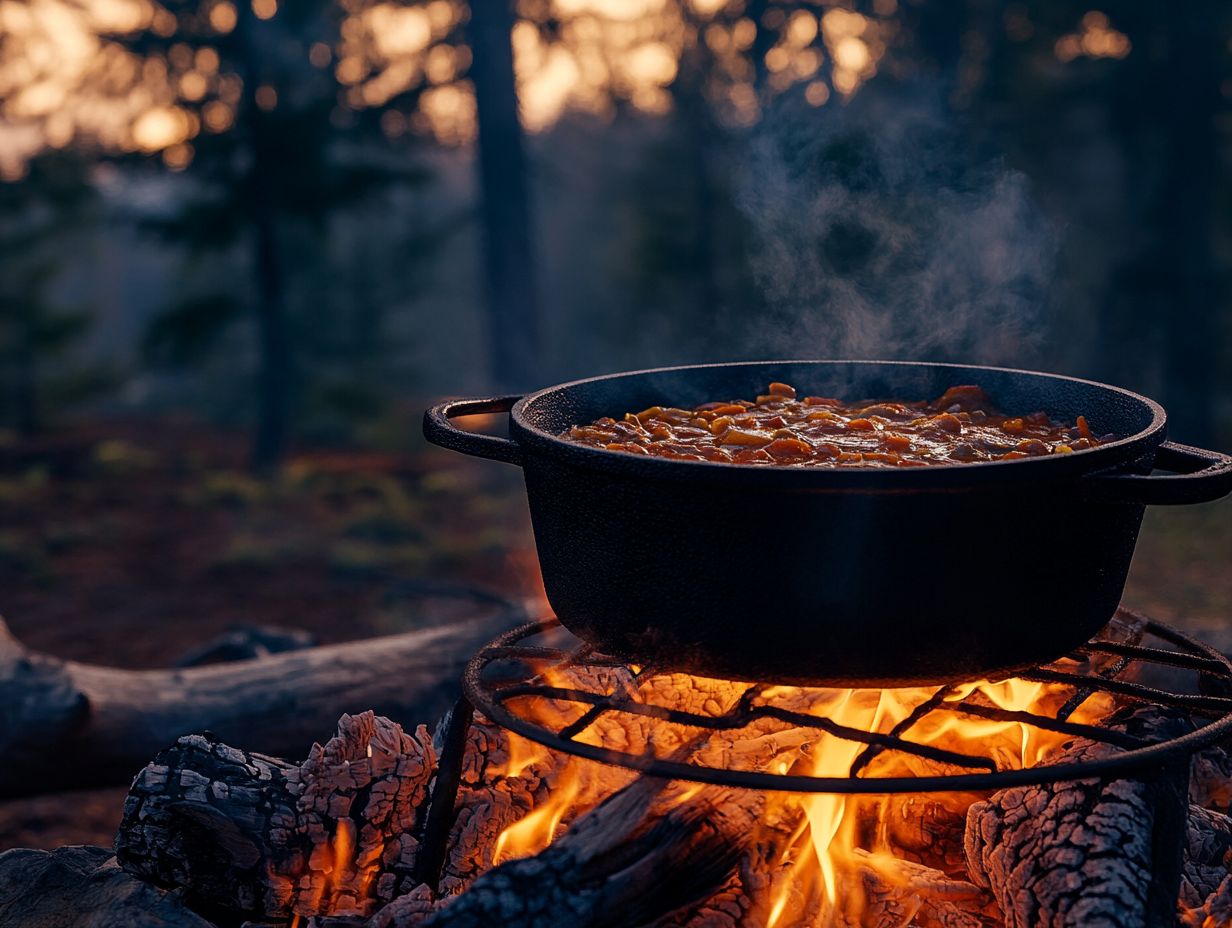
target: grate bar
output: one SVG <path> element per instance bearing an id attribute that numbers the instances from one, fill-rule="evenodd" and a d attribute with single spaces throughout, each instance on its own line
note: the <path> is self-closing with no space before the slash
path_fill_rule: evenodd
<path id="1" fill-rule="evenodd" d="M 605 702 L 595 704 L 577 720 L 561 729 L 560 736 L 566 740 L 572 740 L 592 724 L 605 712 L 620 708 L 636 700 L 639 680 L 656 674 L 654 669 L 648 665 L 627 682 L 620 693 L 609 696 Z"/>
<path id="2" fill-rule="evenodd" d="M 1203 692 L 1174 692 L 1119 678 L 1123 672 L 1138 665 L 1165 666 L 1191 673 L 1199 687 L 1232 686 L 1232 662 L 1215 650 L 1151 619 L 1140 619 L 1144 634 L 1164 641 L 1164 648 L 1097 640 L 1077 648 L 1074 659 L 1083 662 L 1094 652 L 1117 658 L 1101 671 L 1072 672 L 1067 662 L 1035 668 L 1017 675 L 1022 680 L 1073 687 L 1075 691 L 1054 714 L 1002 709 L 976 694 L 950 703 L 953 687 L 941 686 L 885 733 L 856 729 L 829 718 L 773 704 L 766 696 L 771 684 L 750 684 L 729 711 L 715 716 L 689 712 L 653 703 L 654 692 L 641 688 L 646 679 L 672 672 L 668 667 L 645 666 L 630 674 L 615 692 L 596 692 L 583 686 L 555 686 L 544 680 L 553 669 L 630 667 L 626 662 L 592 651 L 584 645 L 573 651 L 536 645 L 531 640 L 554 626 L 538 622 L 502 635 L 474 657 L 464 673 L 464 690 L 476 709 L 504 727 L 555 750 L 664 777 L 745 788 L 822 793 L 890 793 L 996 789 L 1017 785 L 1089 778 L 1145 775 L 1232 735 L 1232 699 Z M 710 732 L 735 732 L 761 721 L 818 731 L 864 746 L 844 776 L 816 776 L 707 765 L 699 760 L 657 756 L 651 744 L 647 754 L 635 754 L 577 740 L 603 713 L 624 713 Z M 1106 744 L 1113 752 L 1093 759 L 1040 764 L 1022 769 L 999 769 L 992 758 L 915 743 L 906 736 L 934 713 L 948 713 L 1022 725 Z M 1105 692 L 1132 702 L 1182 710 L 1213 719 L 1187 734 L 1152 742 L 1107 727 L 1070 721 L 1073 712 L 1095 692 Z M 950 766 L 945 774 L 911 776 L 871 775 L 871 762 L 886 751 L 900 752 Z M 580 716 L 557 729 L 517 711 L 535 700 L 559 700 L 583 707 Z M 523 660 L 529 675 L 511 683 L 506 673 L 483 675 L 495 661 Z"/>
<path id="3" fill-rule="evenodd" d="M 1057 719 L 1063 721 L 1067 720 L 1096 690 L 1096 686 L 1085 686 L 1077 689 L 1073 696 L 1068 699 L 1057 712 Z M 1099 678 L 1106 681 L 1117 677 L 1130 663 L 1130 659 L 1126 657 L 1120 657 L 1111 665 L 1098 673 Z"/>
<path id="4" fill-rule="evenodd" d="M 1149 742 L 1115 730 L 1035 714 L 1023 711 L 1007 710 L 1000 707 L 964 702 L 953 704 L 952 710 L 958 713 L 1000 722 L 1016 722 L 1049 731 L 1081 737 L 1129 750 L 1146 746 Z"/>
<path id="5" fill-rule="evenodd" d="M 1048 682 L 1074 685 L 1080 688 L 1086 685 L 1095 685 L 1106 691 L 1140 701 L 1157 703 L 1169 707 L 1197 712 L 1210 712 L 1223 715 L 1232 712 L 1232 698 L 1215 696 L 1172 693 L 1132 682 L 1116 679 L 1105 679 L 1096 684 L 1094 678 L 1068 672 L 1051 670 L 1047 668 L 1038 668 L 1018 674 L 1021 679 L 1036 682 Z"/>
<path id="6" fill-rule="evenodd" d="M 1209 673 L 1222 674 L 1226 669 L 1222 662 L 1209 657 L 1164 649 L 1154 648 L 1117 642 L 1109 642 L 1095 641 L 1079 647 L 1078 652 L 1097 652 L 1115 655 L 1133 660 L 1143 660 L 1160 665 Z"/>
<path id="7" fill-rule="evenodd" d="M 502 704 L 514 699 L 531 696 L 574 702 L 656 719 L 681 725 L 717 731 L 743 728 L 760 719 L 773 719 L 798 727 L 810 727 L 842 739 L 899 751 L 943 763 L 969 768 L 996 769 L 995 762 L 987 758 L 909 742 L 885 734 L 860 730 L 820 717 L 769 706 L 754 706 L 745 713 L 716 716 L 708 716 L 642 703 L 629 703 L 616 708 L 606 704 L 609 697 L 580 689 L 534 684 L 518 684 L 500 688 L 496 694 Z"/>
<path id="8" fill-rule="evenodd" d="M 900 738 L 916 723 L 943 703 L 945 698 L 955 690 L 951 684 L 938 689 L 925 701 L 913 709 L 911 713 L 887 733 L 889 737 Z M 849 770 L 849 776 L 856 777 L 884 749 L 879 745 L 869 745 L 853 762 Z"/>

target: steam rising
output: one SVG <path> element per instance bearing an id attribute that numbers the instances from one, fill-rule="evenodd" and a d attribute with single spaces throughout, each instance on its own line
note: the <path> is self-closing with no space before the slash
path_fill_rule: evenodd
<path id="1" fill-rule="evenodd" d="M 753 268 L 775 325 L 760 325 L 751 342 L 761 356 L 944 360 L 1025 365 L 1044 341 L 1048 288 L 1057 256 L 1056 237 L 1033 204 L 1025 175 L 973 157 L 940 102 L 866 93 L 852 103 L 803 112 L 781 109 L 752 141 L 752 156 L 739 188 L 740 204 L 753 228 Z"/>

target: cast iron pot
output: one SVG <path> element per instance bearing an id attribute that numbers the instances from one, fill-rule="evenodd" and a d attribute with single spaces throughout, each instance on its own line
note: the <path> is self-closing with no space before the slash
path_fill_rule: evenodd
<path id="1" fill-rule="evenodd" d="M 705 675 L 800 684 L 855 686 L 916 685 L 1000 675 L 1058 657 L 1091 637 L 1112 616 L 1121 596 L 1145 506 L 1214 500 L 1232 491 L 1232 457 L 1165 441 L 1165 411 L 1150 399 L 1113 386 L 1038 372 L 944 364 L 840 361 L 786 361 L 690 366 L 609 375 L 551 387 L 526 396 L 457 400 L 436 405 L 424 415 L 425 437 L 442 447 L 522 466 L 545 590 L 559 621 L 581 638 L 612 656 Z M 928 399 L 957 384 L 979 384 L 1008 414 L 1042 410 L 1067 421 L 1084 414 L 1095 431 L 1126 436 L 1097 448 L 1069 455 L 908 469 L 772 467 L 668 460 L 579 446 L 558 437 L 572 425 L 659 404 L 680 406 L 757 395 L 772 381 L 788 382 L 804 394 L 860 399 Z M 509 439 L 461 431 L 449 422 L 454 416 L 509 411 Z M 1151 476 L 1153 466 L 1176 473 Z"/>

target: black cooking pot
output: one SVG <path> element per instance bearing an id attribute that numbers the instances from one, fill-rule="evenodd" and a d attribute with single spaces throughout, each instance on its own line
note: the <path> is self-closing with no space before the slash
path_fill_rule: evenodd
<path id="1" fill-rule="evenodd" d="M 912 685 L 1000 675 L 1058 657 L 1089 638 L 1110 618 L 1120 599 L 1146 504 L 1195 503 L 1232 492 L 1232 457 L 1165 442 L 1165 412 L 1156 402 L 1123 389 L 1057 375 L 986 367 L 897 362 L 787 361 L 681 367 L 611 375 L 554 386 L 526 396 L 444 402 L 424 414 L 427 439 L 463 453 L 522 465 L 546 594 L 560 621 L 579 637 L 612 655 L 667 668 L 737 679 L 848 686 Z M 559 437 L 572 425 L 657 405 L 682 405 L 755 396 L 771 381 L 788 382 L 804 393 L 858 399 L 929 399 L 956 384 L 979 384 L 1006 413 L 1046 412 L 1065 421 L 1084 415 L 1095 432 L 1126 436 L 1097 448 L 1068 455 L 906 469 L 777 467 L 669 460 L 580 446 Z M 510 439 L 463 432 L 449 422 L 452 417 L 510 410 Z M 1177 473 L 1152 477 L 1152 466 Z"/>

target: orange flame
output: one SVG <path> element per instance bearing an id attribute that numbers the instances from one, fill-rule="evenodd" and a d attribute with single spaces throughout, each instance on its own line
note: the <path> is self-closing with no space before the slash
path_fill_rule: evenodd
<path id="1" fill-rule="evenodd" d="M 527 856 L 537 853 L 552 843 L 564 818 L 574 805 L 582 786 L 577 763 L 570 761 L 565 763 L 555 777 L 550 800 L 538 806 L 527 815 L 503 830 L 498 837 L 492 853 L 492 864 L 496 865 L 510 859 Z"/>
<path id="2" fill-rule="evenodd" d="M 368 891 L 378 871 L 380 853 L 372 852 L 363 860 L 357 850 L 356 824 L 350 818 L 341 818 L 336 821 L 333 835 L 313 853 L 313 863 L 323 871 L 324 878 L 315 884 L 309 898 L 297 904 L 289 928 L 297 928 L 303 915 L 361 915 L 371 903 Z"/>
<path id="3" fill-rule="evenodd" d="M 770 799 L 764 819 L 776 823 L 768 832 L 778 866 L 761 899 L 751 900 L 768 928 L 814 924 L 859 924 L 864 907 L 860 872 L 874 871 L 888 883 L 902 883 L 887 836 L 893 796 L 775 793 Z M 956 705 L 964 700 L 1009 712 L 1054 713 L 1073 691 L 1065 686 L 1010 679 L 995 682 L 975 681 L 951 687 L 944 699 L 954 711 L 926 713 L 908 729 L 911 742 L 991 758 L 1002 771 L 1036 765 L 1070 737 L 1011 720 L 995 720 L 964 714 Z M 867 746 L 822 731 L 779 723 L 773 731 L 763 726 L 740 731 L 731 745 L 733 764 L 747 769 L 843 778 Z M 772 686 L 757 700 L 829 720 L 836 724 L 869 732 L 888 733 L 935 693 L 935 688 L 871 689 L 833 689 Z M 539 852 L 555 839 L 565 825 L 600 798 L 586 778 L 593 770 L 608 771 L 608 793 L 624 784 L 611 781 L 612 769 L 574 758 L 556 759 L 550 795 L 522 818 L 505 828 L 494 845 L 493 864 Z M 635 752 L 643 748 L 661 757 L 697 732 L 666 721 L 638 730 L 647 720 L 624 714 L 618 719 L 588 727 L 579 739 Z M 910 776 L 937 772 L 936 763 L 888 749 L 874 755 L 865 767 L 863 776 Z M 549 752 L 511 736 L 510 756 L 502 775 L 516 776 L 548 761 Z M 525 710 L 545 725 L 559 727 L 579 718 L 576 704 L 539 700 Z M 1095 694 L 1072 714 L 1072 721 L 1092 724 L 1113 709 L 1110 696 Z M 715 692 L 720 682 L 680 675 L 671 677 L 671 686 L 693 686 L 699 694 Z M 554 671 L 555 685 L 570 686 L 569 674 L 589 671 Z M 632 698 L 651 697 L 640 684 Z M 744 685 L 728 684 L 737 699 Z M 659 695 L 665 678 L 659 678 L 654 695 Z M 702 788 L 684 792 L 685 801 Z"/>

